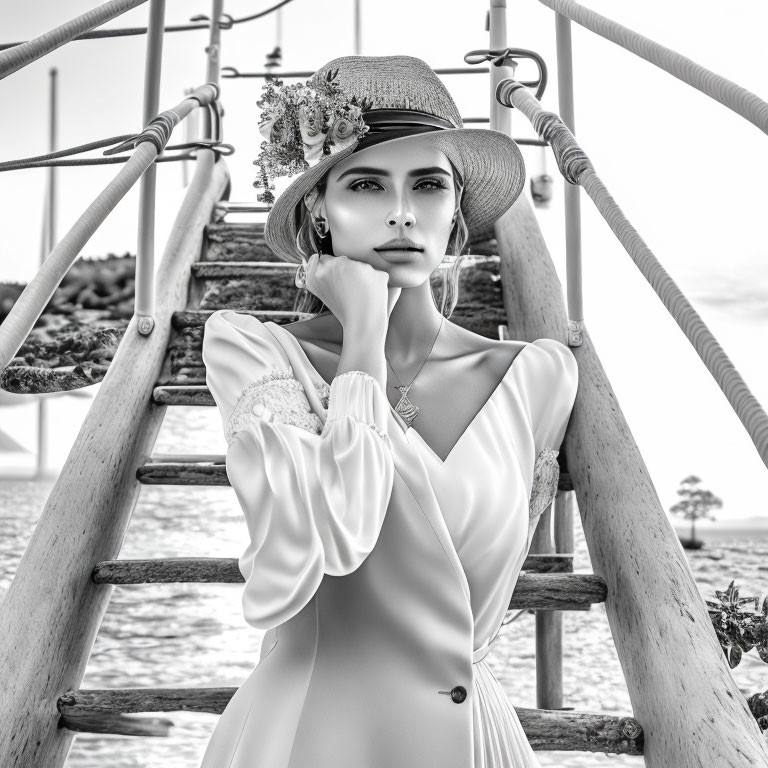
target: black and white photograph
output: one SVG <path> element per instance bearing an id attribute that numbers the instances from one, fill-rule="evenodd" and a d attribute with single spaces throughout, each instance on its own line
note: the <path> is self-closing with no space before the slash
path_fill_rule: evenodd
<path id="1" fill-rule="evenodd" d="M 568 0 L 388 0 L 209 0 L 196 6 L 167 0 L 30 0 L 0 8 L 0 500 L 0 768 L 768 768 L 768 190 L 768 69 L 765 52 L 768 6 L 755 0 L 728 7 L 711 0 L 622 4 Z"/>

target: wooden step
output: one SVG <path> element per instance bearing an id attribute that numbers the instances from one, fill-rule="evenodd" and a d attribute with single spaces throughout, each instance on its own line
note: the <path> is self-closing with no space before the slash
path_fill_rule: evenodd
<path id="1" fill-rule="evenodd" d="M 138 583 L 162 583 L 188 581 L 201 582 L 218 582 L 223 575 L 222 581 L 229 581 L 229 575 L 240 577 L 236 559 L 222 560 L 215 558 L 175 558 L 154 560 L 124 560 L 104 561 L 98 564 L 92 573 L 93 581 L 97 583 L 127 584 Z M 528 553 L 520 571 L 528 573 L 548 574 L 561 573 L 573 573 L 573 553 L 549 554 L 532 554 Z M 195 575 L 187 580 L 186 575 Z"/>
<path id="2" fill-rule="evenodd" d="M 162 465 L 204 464 L 225 465 L 226 454 L 154 454 L 147 460 L 147 464 Z M 206 399 L 202 394 L 190 396 L 186 402 L 183 397 L 174 398 L 173 405 L 215 405 L 213 399 L 206 387 L 186 387 L 182 389 L 202 390 L 208 394 Z M 558 485 L 558 491 L 569 491 L 574 490 L 569 473 L 561 468 Z M 166 390 L 176 388 L 163 387 L 158 389 Z M 185 483 L 167 483 L 171 484 L 187 484 Z M 549 555 L 541 555 L 541 557 L 549 557 Z M 159 484 L 153 482 L 147 484 Z M 157 402 L 162 402 L 162 398 Z"/>
<path id="3" fill-rule="evenodd" d="M 279 261 L 266 243 L 264 237 L 264 224 L 255 222 L 237 223 L 228 222 L 208 223 L 206 230 L 206 242 L 203 251 L 203 261 Z"/>
<path id="4" fill-rule="evenodd" d="M 293 281 L 294 276 L 298 265 L 290 262 L 260 261 L 212 261 L 210 262 L 196 262 L 191 269 L 194 276 L 200 278 L 212 279 L 233 278 L 259 278 L 268 276 L 277 275 L 282 279 Z"/>
<path id="5" fill-rule="evenodd" d="M 229 484 L 224 465 L 205 462 L 179 462 L 167 463 L 149 461 L 137 469 L 136 476 L 140 483 L 151 485 L 190 485 L 225 486 Z"/>
<path id="6" fill-rule="evenodd" d="M 224 464 L 205 461 L 203 456 L 200 460 L 191 462 L 186 461 L 172 462 L 157 461 L 152 459 L 137 469 L 136 477 L 142 484 L 153 485 L 201 485 L 220 486 L 229 484 Z M 561 470 L 558 485 L 558 490 L 566 491 L 574 490 L 569 473 Z M 204 403 L 197 402 L 193 404 L 200 405 Z"/>
<path id="7" fill-rule="evenodd" d="M 160 583 L 245 583 L 235 558 L 170 558 L 166 559 L 114 560 L 99 562 L 92 572 L 92 579 L 95 583 L 116 585 Z M 592 604 L 606 601 L 606 586 L 602 577 L 592 574 L 554 573 L 521 573 L 510 601 L 509 609 L 550 610 L 589 610 Z"/>
<path id="8" fill-rule="evenodd" d="M 83 727 L 84 721 L 97 725 L 100 718 L 111 718 L 124 713 L 163 712 L 185 711 L 221 714 L 236 691 L 235 687 L 207 688 L 166 688 L 86 689 L 70 691 L 59 697 L 57 707 L 61 714 L 60 725 L 74 730 L 104 733 L 108 731 Z M 530 708 L 514 707 L 526 735 L 534 750 L 576 751 L 634 755 L 643 755 L 643 728 L 634 717 L 594 712 L 562 710 L 545 710 Z"/>
<path id="9" fill-rule="evenodd" d="M 207 386 L 203 385 L 163 385 L 155 388 L 153 391 L 152 399 L 155 404 L 160 405 L 186 406 L 190 405 L 197 406 L 214 406 L 215 402 Z"/>
<path id="10" fill-rule="evenodd" d="M 202 328 L 208 319 L 217 309 L 212 307 L 207 309 L 190 309 L 177 311 L 172 314 L 172 326 L 177 330 L 182 330 L 188 328 Z M 267 309 L 243 309 L 237 308 L 238 312 L 256 317 L 263 321 L 271 320 L 277 323 L 283 322 L 288 323 L 302 318 L 303 314 L 289 310 Z"/>

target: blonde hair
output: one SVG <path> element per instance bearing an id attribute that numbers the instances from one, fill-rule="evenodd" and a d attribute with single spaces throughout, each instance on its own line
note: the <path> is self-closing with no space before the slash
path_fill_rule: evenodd
<path id="1" fill-rule="evenodd" d="M 442 284 L 436 298 L 434 290 L 431 294 L 435 305 L 445 317 L 450 317 L 458 301 L 458 285 L 464 251 L 469 239 L 469 232 L 461 208 L 461 204 L 464 187 L 463 179 L 452 162 L 455 196 L 455 220 L 447 245 L 449 266 L 441 267 L 443 274 Z M 286 260 L 299 264 L 302 256 L 307 259 L 314 253 L 323 253 L 322 246 L 333 236 L 329 233 L 325 238 L 319 238 L 314 227 L 310 210 L 302 199 L 297 205 L 294 211 L 297 226 L 296 249 Z M 324 303 L 317 297 L 306 289 L 297 289 L 293 311 L 317 315 L 327 309 Z M 314 188 L 318 202 L 323 199 L 326 189 L 326 176 Z"/>

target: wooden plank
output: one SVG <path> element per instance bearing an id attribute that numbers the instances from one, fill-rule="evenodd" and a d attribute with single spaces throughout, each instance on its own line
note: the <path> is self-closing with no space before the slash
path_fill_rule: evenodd
<path id="1" fill-rule="evenodd" d="M 258 261 L 238 262 L 225 261 L 211 262 L 204 261 L 192 264 L 192 273 L 195 277 L 207 279 L 238 278 L 256 278 L 266 276 L 278 275 L 287 280 L 292 280 L 297 268 L 297 264 L 290 262 Z"/>
<path id="2" fill-rule="evenodd" d="M 92 572 L 92 580 L 98 584 L 200 583 L 245 583 L 239 570 L 237 558 L 182 558 L 123 559 L 98 562 Z M 607 587 L 601 577 L 590 574 L 554 573 L 542 574 L 522 573 L 519 577 L 509 605 L 509 609 L 531 609 L 547 611 L 560 610 L 589 610 L 592 604 L 604 601 Z"/>
<path id="3" fill-rule="evenodd" d="M 172 322 L 173 326 L 177 331 L 186 328 L 203 327 L 207 319 L 218 309 L 206 309 L 202 310 L 184 309 L 173 313 Z M 279 324 L 280 320 L 291 322 L 300 319 L 300 313 L 287 310 L 257 310 L 237 309 L 238 312 L 256 317 L 263 321 L 271 320 Z"/>
<path id="4" fill-rule="evenodd" d="M 179 462 L 168 462 L 152 461 L 137 468 L 136 478 L 143 484 L 156 485 L 208 485 L 215 486 L 230 485 L 223 464 L 214 464 Z M 562 472 L 558 486 L 558 490 L 571 490 L 572 486 L 570 476 Z"/>
<path id="5" fill-rule="evenodd" d="M 151 581 L 181 581 L 182 579 L 171 577 L 169 569 L 173 567 L 180 567 L 184 573 L 189 566 L 194 566 L 197 577 L 189 581 L 229 581 L 223 577 L 224 567 L 220 563 L 227 563 L 226 571 L 239 577 L 240 573 L 237 567 L 237 559 L 205 558 L 193 558 L 181 557 L 158 560 L 109 560 L 97 564 L 93 571 L 93 579 L 98 584 L 139 584 Z M 557 573 L 573 573 L 573 555 L 530 555 L 523 561 L 522 574 L 538 573 L 543 575 Z M 155 578 L 145 578 L 147 572 L 155 574 Z M 154 564 L 145 566 L 145 571 L 140 568 L 139 563 Z M 214 568 L 213 562 L 218 563 Z"/>
<path id="6" fill-rule="evenodd" d="M 519 707 L 514 707 L 526 734 L 534 749 L 594 752 L 635 755 L 643 754 L 643 731 L 637 720 L 630 716 L 619 716 L 596 712 L 553 711 Z M 71 719 L 128 713 L 185 711 L 221 714 L 237 689 L 233 687 L 214 688 L 146 688 L 124 689 L 87 689 L 70 691 L 59 698 L 58 707 L 62 713 L 63 724 Z"/>
<path id="7" fill-rule="evenodd" d="M 153 402 L 158 405 L 171 405 L 214 406 L 215 402 L 207 386 L 203 385 L 163 385 L 154 388 L 152 396 Z"/>

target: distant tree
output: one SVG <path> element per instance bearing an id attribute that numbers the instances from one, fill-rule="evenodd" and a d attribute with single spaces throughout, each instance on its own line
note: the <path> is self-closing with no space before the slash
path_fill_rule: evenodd
<path id="1" fill-rule="evenodd" d="M 697 487 L 701 481 L 696 475 L 690 475 L 682 480 L 677 494 L 683 498 L 669 509 L 672 514 L 679 515 L 691 521 L 691 540 L 695 542 L 695 523 L 697 519 L 717 519 L 709 513 L 711 509 L 722 507 L 722 501 L 709 490 Z"/>

